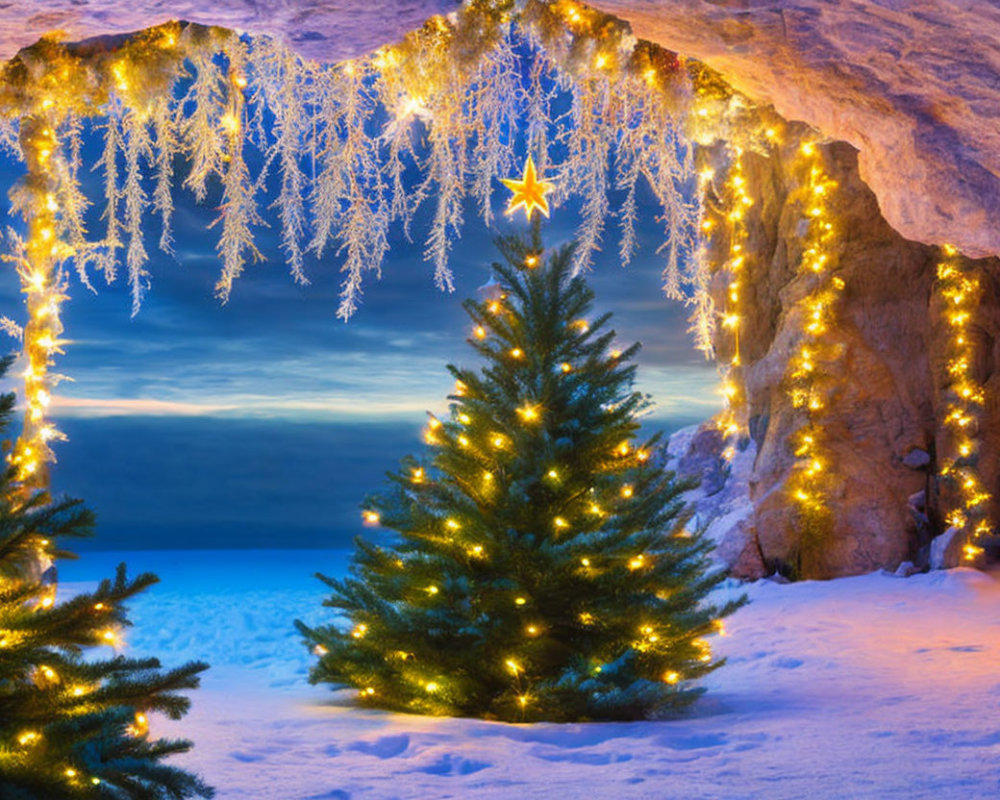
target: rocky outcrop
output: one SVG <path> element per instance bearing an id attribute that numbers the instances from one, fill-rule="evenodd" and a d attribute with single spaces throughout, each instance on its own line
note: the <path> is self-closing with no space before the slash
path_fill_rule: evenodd
<path id="1" fill-rule="evenodd" d="M 953 502 L 935 477 L 949 446 L 944 439 L 947 327 L 933 286 L 941 250 L 903 239 L 882 217 L 875 196 L 860 177 L 856 150 L 843 142 L 820 147 L 826 171 L 839 185 L 829 197 L 838 232 L 832 260 L 844 284 L 829 337 L 840 355 L 822 365 L 831 387 L 820 423 L 826 433 L 832 527 L 822 545 L 822 557 L 805 572 L 815 578 L 854 574 L 878 568 L 895 569 L 902 561 L 926 561 L 931 536 L 945 528 L 943 513 Z M 769 157 L 747 154 L 743 166 L 753 196 L 762 198 L 750 211 L 747 270 L 748 308 L 741 331 L 742 377 L 746 388 L 748 429 L 757 453 L 746 485 L 753 510 L 744 539 L 758 541 L 767 571 L 796 568 L 803 533 L 786 487 L 796 459 L 790 439 L 803 423 L 802 412 L 792 407 L 786 378 L 789 361 L 802 339 L 801 300 L 811 283 L 798 271 L 803 245 L 798 184 L 789 166 L 796 160 L 792 143 Z M 978 357 L 972 377 L 986 388 L 987 402 L 980 434 L 983 444 L 979 468 L 986 487 L 1000 485 L 1000 260 L 985 259 L 968 263 L 985 289 L 974 327 Z M 913 498 L 922 492 L 922 521 L 915 513 Z M 715 260 L 725 262 L 725 252 L 715 252 Z M 725 282 L 719 282 L 720 303 Z"/>
<path id="2" fill-rule="evenodd" d="M 877 197 L 881 212 L 893 228 L 908 239 L 929 243 L 951 242 L 973 257 L 1000 254 L 1000 164 L 1000 6 L 989 0 L 911 0 L 890 3 L 858 0 L 596 0 L 590 4 L 629 21 L 636 35 L 709 64 L 734 87 L 760 103 L 771 104 L 787 119 L 807 122 L 832 138 L 849 142 L 859 150 L 859 173 Z"/>

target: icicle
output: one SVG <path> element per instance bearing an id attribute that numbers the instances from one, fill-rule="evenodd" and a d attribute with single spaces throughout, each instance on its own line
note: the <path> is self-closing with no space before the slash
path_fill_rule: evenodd
<path id="1" fill-rule="evenodd" d="M 99 165 L 104 174 L 104 197 L 106 205 L 102 217 L 105 222 L 105 232 L 101 247 L 96 259 L 96 268 L 110 285 L 116 277 L 117 251 L 122 247 L 121 234 L 121 225 L 118 215 L 120 192 L 118 185 L 118 155 L 121 145 L 120 122 L 114 110 L 109 110 L 104 126 L 104 146 Z"/>
<path id="2" fill-rule="evenodd" d="M 221 235 L 216 249 L 223 263 L 223 269 L 215 287 L 216 296 L 224 303 L 228 302 L 233 283 L 241 274 L 248 258 L 254 261 L 262 260 L 263 256 L 255 245 L 251 227 L 263 223 L 257 211 L 255 197 L 257 185 L 252 179 L 244 157 L 245 135 L 245 102 L 243 92 L 245 85 L 245 52 L 241 43 L 235 43 L 228 52 L 230 64 L 226 110 L 220 119 L 220 124 L 225 134 L 226 146 L 225 166 L 222 177 L 223 197 L 220 216 L 213 222 L 213 226 L 221 222 Z"/>
<path id="3" fill-rule="evenodd" d="M 275 67 L 270 96 L 266 98 L 275 115 L 273 131 L 274 142 L 268 155 L 268 162 L 277 158 L 280 181 L 278 196 L 271 208 L 277 208 L 281 221 L 281 244 L 286 256 L 290 270 L 296 282 L 305 284 L 309 282 L 304 272 L 302 243 L 306 225 L 304 198 L 306 187 L 306 177 L 301 168 L 301 150 L 307 119 L 303 102 L 304 90 L 300 60 L 287 48 L 279 47 L 272 57 Z"/>
<path id="4" fill-rule="evenodd" d="M 199 203 L 205 200 L 207 192 L 207 181 L 211 175 L 222 175 L 222 166 L 227 156 L 225 138 L 222 133 L 221 118 L 226 107 L 226 77 L 221 66 L 216 63 L 214 53 L 195 50 L 190 57 L 195 69 L 195 77 L 186 95 L 181 102 L 181 109 L 188 109 L 181 117 L 181 134 L 185 149 L 190 159 L 190 167 L 183 185 L 192 191 Z"/>
<path id="5" fill-rule="evenodd" d="M 611 140 L 615 133 L 607 123 L 610 116 L 610 85 L 607 79 L 600 77 L 584 78 L 574 84 L 571 117 L 572 122 L 568 135 L 569 152 L 560 174 L 572 191 L 582 196 L 581 221 L 576 233 L 577 248 L 574 254 L 574 274 L 591 270 L 594 254 L 600 249 L 605 223 L 610 211 L 608 197 L 609 185 L 608 174 Z"/>
<path id="6" fill-rule="evenodd" d="M 82 161 L 81 157 L 83 124 L 79 116 L 71 113 L 67 117 L 65 125 L 64 144 L 64 157 L 58 163 L 64 167 L 59 177 L 56 200 L 61 210 L 61 237 L 74 249 L 73 261 L 78 278 L 85 287 L 92 290 L 87 268 L 94 259 L 95 245 L 86 238 L 85 215 L 91 204 L 84 193 L 80 184 L 79 173 Z"/>
<path id="7" fill-rule="evenodd" d="M 147 123 L 135 110 L 126 113 L 123 123 L 125 164 L 125 178 L 122 190 L 124 209 L 125 231 L 129 237 L 126 253 L 126 262 L 132 305 L 132 316 L 136 315 L 140 308 L 143 295 L 149 284 L 149 273 L 144 267 L 149 258 L 143 242 L 142 221 L 149 200 L 143 187 L 140 158 L 152 162 L 152 146 Z"/>
<path id="8" fill-rule="evenodd" d="M 514 146 L 518 125 L 519 108 L 522 98 L 517 62 L 509 37 L 499 42 L 495 49 L 485 54 L 468 93 L 466 130 L 475 132 L 475 142 L 471 159 L 472 186 L 471 193 L 478 202 L 481 217 L 487 226 L 492 225 L 491 197 L 497 181 L 509 174 L 515 162 Z"/>
<path id="9" fill-rule="evenodd" d="M 155 167 L 155 187 L 153 193 L 153 208 L 161 217 L 161 232 L 158 244 L 161 251 L 170 254 L 174 253 L 172 229 L 173 201 L 172 189 L 174 173 L 173 162 L 179 151 L 179 144 L 175 119 L 169 102 L 161 97 L 154 106 L 152 120 L 156 142 Z"/>

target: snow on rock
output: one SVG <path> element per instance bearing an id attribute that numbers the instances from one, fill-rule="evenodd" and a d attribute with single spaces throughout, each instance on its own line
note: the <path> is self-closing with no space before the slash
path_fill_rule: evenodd
<path id="1" fill-rule="evenodd" d="M 929 567 L 934 570 L 954 568 L 962 563 L 963 549 L 965 538 L 958 529 L 952 526 L 930 541 L 929 560 Z"/>
<path id="2" fill-rule="evenodd" d="M 704 529 L 705 535 L 716 544 L 713 557 L 736 577 L 760 577 L 765 571 L 753 527 L 753 506 L 750 499 L 750 482 L 756 458 L 756 446 L 752 439 L 745 439 L 729 461 L 722 458 L 723 442 L 717 427 L 710 421 L 702 424 L 685 427 L 672 434 L 667 446 L 667 467 L 675 471 L 682 478 L 695 478 L 700 485 L 684 494 L 683 499 L 692 512 L 689 528 Z"/>
<path id="3" fill-rule="evenodd" d="M 70 42 L 101 35 L 132 32 L 173 20 L 220 26 L 247 33 L 271 35 L 290 44 L 306 57 L 325 62 L 332 62 L 361 55 L 398 40 L 410 31 L 418 28 L 432 15 L 453 11 L 459 4 L 455 0 L 315 0 L 169 0 L 16 0 L 2 5 L 0 12 L 0 59 L 9 59 L 21 48 L 32 44 L 48 32 L 61 31 Z"/>
<path id="4" fill-rule="evenodd" d="M 127 634 L 130 654 L 158 654 L 168 665 L 200 657 L 214 662 L 189 716 L 179 724 L 154 719 L 154 733 L 194 738 L 196 749 L 175 761 L 200 772 L 219 789 L 218 800 L 323 800 L 586 798 L 596 800 L 799 799 L 803 797 L 893 800 L 997 797 L 1000 687 L 995 665 L 1000 657 L 1000 579 L 964 568 L 899 578 L 877 573 L 831 581 L 782 585 L 764 580 L 746 587 L 752 602 L 727 621 L 728 635 L 712 642 L 729 663 L 704 681 L 708 692 L 685 717 L 664 722 L 514 725 L 473 720 L 419 717 L 352 708 L 349 695 L 306 684 L 310 658 L 290 625 L 296 616 L 315 623 L 331 612 L 319 606 L 324 587 L 310 577 L 314 570 L 343 571 L 346 554 L 330 552 L 143 553 L 127 554 L 133 570 L 158 570 L 164 582 L 133 604 L 136 627 Z M 63 571 L 73 581 L 105 576 L 114 561 L 92 554 Z"/>

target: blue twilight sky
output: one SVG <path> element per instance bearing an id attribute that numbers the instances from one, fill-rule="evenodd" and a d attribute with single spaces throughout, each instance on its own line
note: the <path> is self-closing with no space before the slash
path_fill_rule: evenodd
<path id="1" fill-rule="evenodd" d="M 358 505 L 402 455 L 418 450 L 425 410 L 442 411 L 452 384 L 445 363 L 476 363 L 464 340 L 470 327 L 460 303 L 489 279 L 489 265 L 498 258 L 492 236 L 470 207 L 451 261 L 457 290 L 449 295 L 434 288 L 431 267 L 422 257 L 427 211 L 414 225 L 416 243 L 407 243 L 398 230 L 379 282 L 371 275 L 361 308 L 348 324 L 336 319 L 340 259 L 332 255 L 307 264 L 312 286 L 296 286 L 281 258 L 277 226 L 258 230 L 258 242 L 268 261 L 247 268 L 224 307 L 212 295 L 220 267 L 214 252 L 217 230 L 208 230 L 218 193 L 198 207 L 187 192 L 177 192 L 174 257 L 155 250 L 159 227 L 151 222 L 147 239 L 153 285 L 138 316 L 131 318 L 127 287 L 120 281 L 91 293 L 74 281 L 63 315 L 69 345 L 55 370 L 74 379 L 59 386 L 56 420 L 71 440 L 58 444 L 53 489 L 84 498 L 99 515 L 99 537 L 77 549 L 137 549 L 154 547 L 333 547 L 346 545 L 357 531 Z M 662 297 L 655 207 L 648 204 L 641 228 L 643 247 L 630 268 L 619 267 L 613 219 L 591 280 L 599 310 L 611 310 L 621 342 L 641 341 L 639 388 L 654 395 L 656 425 L 669 429 L 709 416 L 718 406 L 715 369 L 693 350 L 686 328 L 687 309 Z M 0 314 L 24 320 L 16 274 L 9 268 L 0 272 Z M 549 247 L 568 240 L 578 220 L 575 207 L 556 209 L 546 234 Z M 4 193 L 20 174 L 19 165 L 0 160 L 0 183 Z M 494 197 L 499 209 L 509 193 L 498 184 Z M 517 227 L 501 217 L 499 232 Z"/>

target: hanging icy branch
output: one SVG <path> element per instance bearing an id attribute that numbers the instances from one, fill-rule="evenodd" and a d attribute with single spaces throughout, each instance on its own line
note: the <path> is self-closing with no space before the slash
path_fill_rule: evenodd
<path id="1" fill-rule="evenodd" d="M 118 184 L 118 157 L 121 144 L 120 140 L 119 121 L 115 113 L 110 113 L 104 123 L 104 148 L 98 165 L 104 176 L 104 194 L 105 206 L 102 218 L 105 222 L 105 232 L 101 248 L 96 260 L 96 269 L 104 275 L 107 283 L 112 283 L 116 276 L 117 252 L 122 246 L 118 210 L 120 195 Z"/>
<path id="2" fill-rule="evenodd" d="M 174 160 L 180 150 L 176 129 L 173 123 L 171 106 L 166 98 L 159 98 L 155 105 L 152 118 L 156 142 L 155 169 L 155 186 L 153 194 L 153 208 L 161 217 L 161 233 L 158 247 L 167 254 L 173 254 L 173 237 L 172 232 Z"/>
<path id="3" fill-rule="evenodd" d="M 509 175 L 515 161 L 514 144 L 517 139 L 518 122 L 523 101 L 519 64 L 509 36 L 499 42 L 496 48 L 484 55 L 467 97 L 467 126 L 474 134 L 475 140 L 471 156 L 472 195 L 476 198 L 483 221 L 488 227 L 492 222 L 492 193 L 499 178 Z"/>
<path id="4" fill-rule="evenodd" d="M 226 159 L 225 143 L 221 121 L 227 107 L 226 79 L 222 68 L 214 57 L 214 53 L 194 51 L 191 60 L 195 69 L 194 79 L 187 94 L 181 101 L 181 107 L 188 110 L 181 117 L 181 135 L 189 162 L 188 174 L 182 185 L 192 191 L 199 202 L 204 200 L 207 194 L 207 181 L 211 175 L 222 175 L 222 165 Z"/>
<path id="5" fill-rule="evenodd" d="M 63 173 L 53 176 L 61 238 L 73 251 L 79 278 L 86 283 L 88 263 L 111 281 L 123 256 L 135 310 L 149 284 L 149 255 L 143 235 L 150 213 L 159 218 L 159 249 L 171 253 L 175 183 L 217 208 L 218 252 L 223 265 L 216 292 L 225 301 L 247 262 L 260 257 L 252 232 L 263 222 L 256 196 L 275 185 L 274 211 L 285 258 L 294 281 L 306 283 L 306 255 L 322 260 L 333 254 L 343 277 L 338 315 L 346 319 L 357 309 L 367 272 L 379 276 L 392 222 L 398 222 L 407 236 L 416 211 L 426 200 L 435 204 L 423 242 L 439 288 L 454 286 L 448 256 L 461 231 L 467 197 L 488 225 L 494 222 L 493 196 L 499 177 L 508 174 L 527 149 L 543 174 L 557 184 L 553 205 L 576 201 L 581 206 L 576 269 L 589 269 L 600 247 L 608 215 L 616 212 L 621 229 L 620 261 L 627 264 L 638 248 L 639 194 L 644 183 L 658 202 L 664 228 L 665 288 L 702 308 L 705 282 L 692 255 L 696 210 L 690 203 L 691 150 L 677 133 L 692 95 L 686 69 L 674 55 L 633 38 L 623 23 L 572 1 L 475 0 L 447 18 L 437 17 L 399 43 L 356 62 L 327 67 L 305 62 L 280 43 L 189 24 L 167 23 L 97 51 L 45 39 L 6 67 L 0 87 L 0 147 L 16 148 L 18 120 L 40 108 L 56 111 Z M 86 117 L 96 117 L 104 146 L 96 167 L 103 178 L 102 233 L 91 239 L 83 226 L 88 200 L 80 188 L 81 145 Z M 721 90 L 710 98 L 713 131 L 724 130 L 734 102 Z M 710 78 L 698 71 L 699 101 Z M 610 195 L 618 188 L 623 199 L 613 210 Z"/>
<path id="6" fill-rule="evenodd" d="M 123 186 L 123 196 L 125 207 L 125 228 L 128 239 L 126 257 L 133 315 L 138 314 L 144 292 L 148 285 L 148 273 L 144 267 L 149 258 L 143 242 L 142 220 L 149 200 L 142 184 L 142 167 L 139 159 L 152 160 L 152 146 L 147 123 L 133 110 L 126 114 L 123 124 L 125 148 L 125 180 Z"/>
<path id="7" fill-rule="evenodd" d="M 216 294 L 224 303 L 228 301 L 233 283 L 241 274 L 248 258 L 254 261 L 262 260 L 263 256 L 255 245 L 251 228 L 264 222 L 257 210 L 255 196 L 259 183 L 252 180 L 244 155 L 245 139 L 245 100 L 243 92 L 247 85 L 245 69 L 246 52 L 242 43 L 234 43 L 227 52 L 231 64 L 228 78 L 226 110 L 220 119 L 220 125 L 225 135 L 225 153 L 222 170 L 223 200 L 219 216 L 212 224 L 221 224 L 221 236 L 216 249 L 223 263 L 222 273 L 215 287 Z"/>
<path id="8" fill-rule="evenodd" d="M 277 160 L 280 183 L 278 195 L 272 206 L 278 212 L 281 222 L 281 244 L 286 256 L 291 273 L 297 282 L 305 284 L 309 282 L 305 274 L 303 244 L 307 222 L 304 200 L 306 188 L 306 177 L 301 168 L 301 157 L 307 122 L 305 103 L 307 74 L 300 61 L 290 50 L 270 40 L 263 40 L 254 44 L 263 49 L 254 61 L 260 83 L 259 90 L 261 94 L 254 105 L 258 109 L 265 107 L 274 110 L 273 141 L 268 151 L 267 164 Z M 255 132 L 266 144 L 266 136 L 255 127 Z M 254 120 L 262 120 L 263 114 L 257 113 Z"/>

